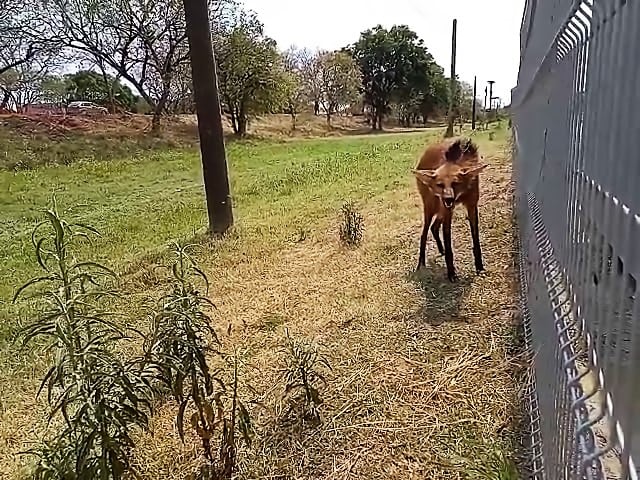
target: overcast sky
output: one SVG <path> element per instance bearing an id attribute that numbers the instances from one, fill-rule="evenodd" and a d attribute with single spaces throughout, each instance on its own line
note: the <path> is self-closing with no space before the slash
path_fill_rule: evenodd
<path id="1" fill-rule="evenodd" d="M 265 25 L 266 33 L 277 41 L 282 50 L 292 45 L 311 48 L 336 49 L 356 41 L 360 32 L 379 24 L 388 28 L 395 24 L 406 24 L 420 36 L 438 63 L 449 73 L 451 45 L 451 27 L 453 18 L 458 18 L 457 71 L 461 79 L 471 83 L 475 74 L 478 79 L 478 96 L 483 97 L 486 80 L 495 80 L 494 95 L 502 97 L 504 103 L 510 103 L 510 89 L 516 84 L 519 61 L 519 32 L 525 0 L 323 0 L 311 2 L 300 0 L 244 0 L 245 6 L 258 13 L 260 19 Z"/>

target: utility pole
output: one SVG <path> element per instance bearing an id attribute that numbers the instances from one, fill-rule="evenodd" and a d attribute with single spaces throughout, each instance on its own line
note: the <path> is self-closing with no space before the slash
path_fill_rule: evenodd
<path id="1" fill-rule="evenodd" d="M 489 82 L 488 80 L 489 88 L 489 104 L 488 111 L 490 112 L 492 109 L 493 93 L 492 95 L 493 89 L 493 84 L 496 82 L 492 80 L 490 80 Z"/>
<path id="2" fill-rule="evenodd" d="M 477 78 L 478 77 L 474 76 L 473 90 L 472 105 L 472 130 L 476 130 L 476 108 L 477 82 Z"/>
<path id="3" fill-rule="evenodd" d="M 448 125 L 445 135 L 446 139 L 452 137 L 454 133 L 454 106 L 457 87 L 456 76 L 455 69 L 456 71 L 456 49 L 457 19 L 453 19 L 452 38 L 451 70 L 450 87 L 449 109 L 448 116 Z"/>
<path id="4" fill-rule="evenodd" d="M 198 123 L 204 182 L 210 233 L 217 234 L 224 234 L 233 225 L 233 214 L 223 133 L 221 109 L 219 100 L 216 68 L 211 36 L 207 0 L 183 0 L 187 33 L 190 50 L 192 77 Z"/>

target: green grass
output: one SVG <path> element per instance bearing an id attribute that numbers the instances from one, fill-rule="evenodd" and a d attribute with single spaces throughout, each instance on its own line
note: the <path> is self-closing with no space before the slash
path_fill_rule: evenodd
<path id="1" fill-rule="evenodd" d="M 69 166 L 46 167 L 18 172 L 0 171 L 0 257 L 4 260 L 0 269 L 0 336 L 10 335 L 14 328 L 15 311 L 9 304 L 14 289 L 35 273 L 35 261 L 30 243 L 30 234 L 54 192 L 61 211 L 73 215 L 78 221 L 96 226 L 103 235 L 93 247 L 98 259 L 122 270 L 142 257 L 162 251 L 169 241 L 192 237 L 205 228 L 206 217 L 199 155 L 194 152 L 154 152 L 144 156 L 108 162 L 82 162 Z M 261 247 L 276 248 L 290 234 L 302 231 L 337 209 L 347 198 L 364 199 L 410 181 L 408 172 L 428 136 L 420 135 L 397 135 L 300 141 L 295 143 L 232 143 L 228 150 L 229 164 L 238 230 L 246 237 L 260 237 Z"/>
<path id="2" fill-rule="evenodd" d="M 113 134 L 101 133 L 89 134 L 85 132 L 67 132 L 63 134 L 50 135 L 40 131 L 36 131 L 29 133 L 18 133 L 11 127 L 3 126 L 0 119 L 0 170 L 18 171 L 34 169 L 47 165 L 69 165 L 81 161 L 103 161 L 116 160 L 124 157 L 139 156 L 151 151 L 160 151 L 172 148 L 190 148 L 195 142 L 195 138 L 154 136 L 138 132 Z"/>
<path id="3" fill-rule="evenodd" d="M 424 288 L 407 279 L 405 269 L 413 267 L 420 212 L 411 171 L 425 145 L 441 132 L 375 135 L 280 142 L 232 142 L 227 146 L 236 224 L 226 241 L 200 241 L 199 259 L 214 283 L 212 299 L 218 304 L 224 321 L 234 322 L 234 340 L 250 349 L 264 390 L 274 385 L 275 345 L 283 328 L 323 339 L 332 352 L 339 377 L 328 388 L 326 431 L 295 455 L 309 456 L 309 467 L 326 472 L 333 468 L 326 451 L 340 452 L 355 465 L 363 478 L 375 478 L 397 445 L 396 431 L 405 431 L 406 451 L 425 467 L 450 474 L 439 478 L 478 478 L 515 479 L 511 463 L 485 444 L 500 441 L 495 426 L 512 417 L 513 394 L 509 366 L 504 364 L 501 338 L 510 336 L 508 319 L 492 312 L 509 312 L 509 259 L 502 241 L 508 201 L 500 197 L 506 190 L 508 169 L 502 152 L 507 131 L 497 129 L 494 143 L 482 132 L 481 147 L 491 166 L 485 188 L 487 203 L 483 208 L 483 239 L 490 270 L 489 275 L 468 277 L 475 287 L 449 285 L 442 273 L 442 260 L 433 258 L 433 269 L 424 274 Z M 0 171 L 0 370 L 0 384 L 12 386 L 0 394 L 0 412 L 7 423 L 0 431 L 0 443 L 9 453 L 23 449 L 20 442 L 43 433 L 42 421 L 31 405 L 46 359 L 28 352 L 21 355 L 11 341 L 16 335 L 19 310 L 9 302 L 16 288 L 38 272 L 29 236 L 55 192 L 59 210 L 71 220 L 94 225 L 103 235 L 80 254 L 134 276 L 166 253 L 170 240 L 200 239 L 207 224 L 199 156 L 195 151 L 152 151 L 110 161 L 80 160 L 69 166 L 49 166 L 16 172 Z M 176 468 L 176 449 L 185 448 L 172 437 L 174 416 L 160 414 L 154 421 L 163 433 L 137 452 L 149 478 L 167 478 L 164 465 Z M 340 207 L 347 201 L 355 201 L 365 215 L 367 229 L 362 247 L 346 253 L 339 246 Z M 158 285 L 126 284 L 127 321 L 138 322 L 136 308 Z M 462 246 L 468 232 L 458 223 L 454 230 L 461 269 L 471 264 Z M 26 478 L 16 459 L 0 457 L 0 474 L 11 472 L 11 478 Z M 355 426 L 364 422 L 371 428 L 389 427 L 360 441 Z M 434 326 L 417 322 L 417 318 L 438 320 L 442 317 L 474 318 Z M 283 457 L 273 461 L 261 454 L 255 464 L 264 463 L 265 472 L 278 469 Z M 381 443 L 362 454 L 357 442 L 378 436 Z M 472 434 L 460 434 L 465 424 L 483 426 Z M 442 396 L 448 387 L 454 392 L 455 403 Z M 421 403 L 426 388 L 434 388 L 429 401 Z M 473 390 L 460 394 L 464 378 Z M 459 462 L 450 456 L 455 451 L 468 460 Z M 388 478 L 405 478 L 402 469 Z M 421 442 L 432 434 L 428 448 Z M 411 369 L 403 362 L 409 356 Z"/>

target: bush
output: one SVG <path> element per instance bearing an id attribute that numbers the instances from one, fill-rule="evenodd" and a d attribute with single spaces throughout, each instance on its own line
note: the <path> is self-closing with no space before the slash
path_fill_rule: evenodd
<path id="1" fill-rule="evenodd" d="M 187 246 L 175 245 L 175 260 L 170 268 L 174 282 L 173 291 L 162 298 L 154 315 L 151 331 L 145 343 L 145 357 L 156 373 L 154 378 L 169 391 L 178 404 L 176 422 L 180 437 L 184 440 L 185 425 L 189 424 L 201 440 L 204 457 L 208 463 L 202 467 L 197 478 L 210 479 L 231 479 L 236 466 L 239 439 L 250 444 L 253 431 L 250 415 L 239 395 L 239 375 L 238 354 L 225 355 L 220 351 L 221 344 L 205 310 L 215 307 L 208 297 L 209 282 L 205 274 L 197 266 L 187 251 Z M 222 359 L 225 368 L 212 373 L 207 360 L 208 355 L 217 355 Z M 214 455 L 215 448 L 211 441 L 217 439 L 218 456 Z M 198 283 L 204 293 L 198 291 Z M 231 377 L 227 383 L 224 377 Z"/>
<path id="2" fill-rule="evenodd" d="M 24 344 L 42 339 L 47 351 L 53 352 L 54 363 L 43 378 L 38 394 L 46 387 L 50 421 L 56 419 L 61 425 L 54 435 L 40 446 L 28 452 L 38 458 L 34 474 L 35 479 L 121 479 L 130 467 L 128 457 L 133 446 L 132 433 L 135 428 L 146 429 L 151 411 L 151 388 L 141 371 L 142 365 L 139 361 L 126 362 L 120 359 L 115 351 L 127 335 L 112 319 L 113 315 L 104 309 L 104 300 L 118 295 L 109 285 L 117 275 L 106 267 L 95 262 L 75 260 L 73 247 L 79 242 L 99 233 L 90 226 L 66 223 L 59 215 L 54 202 L 53 208 L 45 212 L 47 220 L 37 225 L 32 235 L 36 258 L 44 274 L 31 280 L 17 291 L 14 301 L 29 292 L 38 314 L 22 331 Z M 50 231 L 42 232 L 47 225 Z"/>
<path id="3" fill-rule="evenodd" d="M 203 479 L 231 479 L 236 469 L 238 445 L 252 443 L 253 429 L 251 418 L 240 393 L 240 355 L 236 352 L 225 354 L 208 312 L 215 307 L 208 298 L 209 282 L 187 251 L 189 247 L 175 246 L 175 259 L 169 267 L 173 280 L 172 290 L 161 298 L 151 316 L 151 328 L 144 338 L 143 355 L 125 360 L 119 353 L 130 334 L 115 321 L 114 314 L 106 309 L 108 300 L 120 297 L 115 287 L 116 273 L 99 263 L 76 259 L 74 248 L 79 241 L 87 241 L 99 233 L 91 226 L 68 223 L 59 216 L 55 203 L 46 213 L 46 220 L 36 226 L 32 236 L 37 261 L 44 273 L 18 289 L 14 299 L 25 298 L 33 302 L 37 316 L 20 331 L 25 345 L 38 341 L 53 354 L 54 361 L 42 381 L 38 394 L 46 388 L 50 421 L 57 420 L 55 433 L 27 452 L 38 459 L 32 477 L 41 480 L 76 480 L 109 479 L 118 480 L 133 472 L 129 459 L 134 446 L 134 432 L 147 429 L 154 399 L 169 395 L 177 402 L 176 423 L 181 439 L 185 439 L 185 427 L 190 426 L 200 439 L 206 463 L 197 475 Z M 209 361 L 217 360 L 219 368 L 212 370 Z"/>
<path id="4" fill-rule="evenodd" d="M 136 429 L 144 430 L 148 428 L 154 394 L 171 395 L 178 403 L 176 423 L 183 442 L 185 426 L 190 425 L 201 440 L 206 463 L 198 478 L 231 479 L 236 466 L 237 448 L 240 441 L 250 442 L 253 431 L 249 413 L 239 394 L 239 358 L 237 354 L 225 355 L 207 312 L 213 305 L 208 299 L 208 280 L 187 252 L 187 247 L 175 246 L 176 257 L 170 268 L 174 281 L 172 291 L 161 298 L 153 315 L 151 328 L 145 338 L 142 358 L 122 359 L 119 352 L 129 336 L 114 320 L 114 315 L 106 310 L 106 300 L 120 296 L 112 286 L 117 274 L 97 262 L 75 260 L 74 246 L 79 242 L 99 233 L 91 226 L 68 223 L 59 216 L 55 206 L 46 212 L 47 219 L 35 228 L 32 238 L 37 260 L 44 273 L 18 289 L 14 299 L 25 297 L 34 302 L 38 315 L 21 331 L 25 345 L 41 339 L 47 351 L 53 351 L 55 360 L 44 377 L 38 394 L 46 388 L 50 420 L 57 420 L 59 428 L 38 446 L 26 452 L 38 458 L 32 477 L 41 480 L 78 479 L 121 479 L 132 470 L 129 460 L 134 444 L 133 435 Z M 224 366 L 212 373 L 208 362 L 210 355 L 218 355 Z"/>
<path id="5" fill-rule="evenodd" d="M 352 247 L 358 246 L 362 240 L 364 232 L 364 221 L 362 216 L 358 211 L 354 203 L 352 202 L 347 202 L 341 207 L 342 217 L 342 222 L 340 226 L 340 240 L 346 245 Z"/>
<path id="6" fill-rule="evenodd" d="M 286 330 L 286 344 L 283 349 L 285 356 L 285 364 L 281 372 L 285 382 L 283 398 L 287 406 L 284 415 L 284 419 L 296 419 L 301 423 L 308 422 L 315 424 L 321 423 L 321 414 L 320 407 L 323 403 L 319 390 L 327 383 L 323 374 L 324 369 L 331 370 L 330 364 L 319 352 L 317 346 L 305 339 L 296 339 L 290 337 Z"/>

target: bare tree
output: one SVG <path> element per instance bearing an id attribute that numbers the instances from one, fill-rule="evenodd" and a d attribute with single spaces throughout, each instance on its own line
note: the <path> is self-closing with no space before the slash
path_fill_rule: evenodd
<path id="1" fill-rule="evenodd" d="M 325 112 L 327 120 L 327 124 L 331 125 L 331 119 L 334 114 L 339 112 L 341 108 L 351 106 L 358 98 L 360 83 L 360 75 L 358 67 L 353 58 L 348 53 L 342 52 L 323 53 L 319 60 L 321 71 L 321 91 L 320 102 Z"/>
<path id="2" fill-rule="evenodd" d="M 308 85 L 305 81 L 305 69 L 306 51 L 296 49 L 293 45 L 283 53 L 283 59 L 286 77 L 285 93 L 286 99 L 286 109 L 292 120 L 292 130 L 296 129 L 298 114 L 308 106 L 313 97 L 310 89 Z"/>
<path id="3" fill-rule="evenodd" d="M 313 52 L 308 49 L 302 49 L 297 52 L 297 59 L 305 88 L 310 101 L 313 103 L 313 108 L 315 116 L 319 114 L 322 91 L 322 66 L 319 58 L 328 52 L 320 51 Z"/>
<path id="4" fill-rule="evenodd" d="M 57 44 L 54 36 L 47 32 L 37 16 L 37 7 L 41 5 L 37 2 L 24 5 L 15 0 L 0 0 L 0 9 L 3 13 L 0 17 L 0 109 L 12 109 L 18 111 L 22 111 L 23 106 L 39 100 L 41 95 L 40 83 L 57 69 L 63 58 L 56 50 Z"/>
<path id="5" fill-rule="evenodd" d="M 152 130 L 157 131 L 160 127 L 161 114 L 166 110 L 175 76 L 189 62 L 189 51 L 182 2 L 178 0 L 49 0 L 52 8 L 48 13 L 49 22 L 68 47 L 93 57 L 97 65 L 102 65 L 130 83 L 153 110 Z M 213 0 L 214 15 L 227 0 Z"/>
<path id="6" fill-rule="evenodd" d="M 190 64 L 183 64 L 178 68 L 173 76 L 169 96 L 165 110 L 170 114 L 195 113 L 195 105 Z"/>
<path id="7" fill-rule="evenodd" d="M 0 75 L 10 70 L 18 68 L 27 63 L 32 63 L 51 54 L 59 46 L 54 35 L 41 20 L 40 13 L 43 7 L 42 1 L 38 0 L 27 2 L 20 0 L 0 0 Z"/>
<path id="8" fill-rule="evenodd" d="M 0 109 L 12 109 L 18 112 L 22 112 L 25 106 L 38 101 L 42 98 L 43 94 L 41 86 L 42 81 L 47 77 L 47 71 L 42 68 L 34 68 L 28 63 L 23 63 L 18 66 L 0 75 L 0 92 L 2 92 L 2 101 L 0 104 Z"/>

